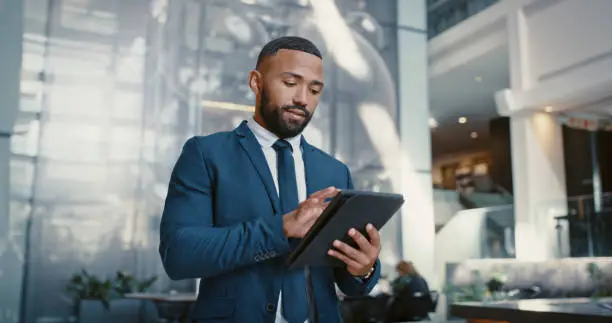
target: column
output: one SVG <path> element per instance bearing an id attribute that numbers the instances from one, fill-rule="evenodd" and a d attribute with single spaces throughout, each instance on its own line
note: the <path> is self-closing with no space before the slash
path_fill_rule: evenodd
<path id="1" fill-rule="evenodd" d="M 0 0 L 0 148 L 0 287 L 0 322 L 18 322 L 21 290 L 23 263 L 15 259 L 10 236 L 9 206 L 10 190 L 10 139 L 19 105 L 20 91 L 20 73 L 22 49 L 23 0 Z"/>
<path id="2" fill-rule="evenodd" d="M 433 193 L 431 169 L 431 144 L 429 123 L 428 88 L 428 59 L 427 52 L 428 40 L 426 28 L 426 0 L 397 0 L 398 28 L 398 59 L 399 125 L 401 153 L 401 175 L 399 183 L 405 198 L 405 203 L 401 211 L 402 243 L 402 259 L 412 261 L 417 269 L 430 283 L 431 288 L 436 288 L 443 282 L 438 282 L 435 274 L 434 255 L 435 226 L 433 204 Z"/>
<path id="3" fill-rule="evenodd" d="M 511 144 L 514 196 L 516 258 L 523 260 L 541 260 L 564 256 L 565 251 L 561 253 L 557 245 L 557 234 L 554 217 L 565 215 L 567 211 L 562 127 L 553 114 L 542 112 L 517 114 L 511 116 Z M 532 90 L 535 84 L 530 68 L 529 31 L 523 10 L 519 9 L 508 17 L 511 87 L 513 94 Z M 518 111 L 524 108 L 518 99 L 512 99 L 505 103 L 513 106 L 499 107 L 500 110 L 506 109 Z M 561 241 L 567 241 L 567 230 L 562 230 Z"/>
<path id="4" fill-rule="evenodd" d="M 538 113 L 533 115 L 523 116 L 515 116 L 511 118 L 511 148 L 513 168 L 515 224 L 515 238 L 516 258 L 523 260 L 542 260 L 566 256 L 568 252 L 567 245 L 567 230 L 560 231 L 564 247 L 561 253 L 557 245 L 557 234 L 555 217 L 566 215 L 567 210 L 563 146 L 561 127 L 553 115 L 546 113 Z"/>

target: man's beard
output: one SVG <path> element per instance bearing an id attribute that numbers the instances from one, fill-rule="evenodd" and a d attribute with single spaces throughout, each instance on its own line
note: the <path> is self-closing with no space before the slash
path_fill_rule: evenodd
<path id="1" fill-rule="evenodd" d="M 305 107 L 294 105 L 290 106 L 272 107 L 268 107 L 269 100 L 264 87 L 261 94 L 261 101 L 259 107 L 259 111 L 269 131 L 270 131 L 282 139 L 295 137 L 301 133 L 310 122 L 312 115 Z M 293 109 L 301 111 L 305 116 L 303 121 L 284 120 L 282 116 L 283 111 Z"/>

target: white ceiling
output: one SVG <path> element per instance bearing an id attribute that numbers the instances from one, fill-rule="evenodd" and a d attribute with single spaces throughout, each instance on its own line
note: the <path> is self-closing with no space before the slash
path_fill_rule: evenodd
<path id="1" fill-rule="evenodd" d="M 455 120 L 460 116 L 492 117 L 497 115 L 494 97 L 495 92 L 509 87 L 508 48 L 504 46 L 495 49 L 471 60 L 467 63 L 459 66 L 445 73 L 430 78 L 430 115 L 441 123 L 449 119 Z"/>

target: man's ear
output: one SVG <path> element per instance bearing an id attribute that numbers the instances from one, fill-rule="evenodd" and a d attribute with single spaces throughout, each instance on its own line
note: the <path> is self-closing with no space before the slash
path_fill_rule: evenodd
<path id="1" fill-rule="evenodd" d="M 259 95 L 260 92 L 262 87 L 262 75 L 259 71 L 255 70 L 254 70 L 250 72 L 249 77 L 249 86 L 255 95 Z"/>

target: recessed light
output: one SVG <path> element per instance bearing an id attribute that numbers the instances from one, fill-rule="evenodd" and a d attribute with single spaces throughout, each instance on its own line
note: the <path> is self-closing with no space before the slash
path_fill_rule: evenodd
<path id="1" fill-rule="evenodd" d="M 460 117 L 459 116 L 458 121 L 460 124 L 465 124 L 467 122 L 467 118 L 465 117 Z"/>
<path id="2" fill-rule="evenodd" d="M 473 139 L 479 138 L 478 137 L 478 133 L 473 131 L 473 132 L 470 133 L 470 137 Z"/>
<path id="3" fill-rule="evenodd" d="M 476 82 L 480 83 L 482 80 L 483 79 L 479 76 L 476 76 L 475 79 Z"/>
<path id="4" fill-rule="evenodd" d="M 432 128 L 436 128 L 438 125 L 437 121 L 433 118 L 429 118 L 429 126 Z"/>
<path id="5" fill-rule="evenodd" d="M 545 108 L 545 112 L 549 113 L 553 111 L 553 107 L 552 106 L 548 106 L 546 107 Z"/>

